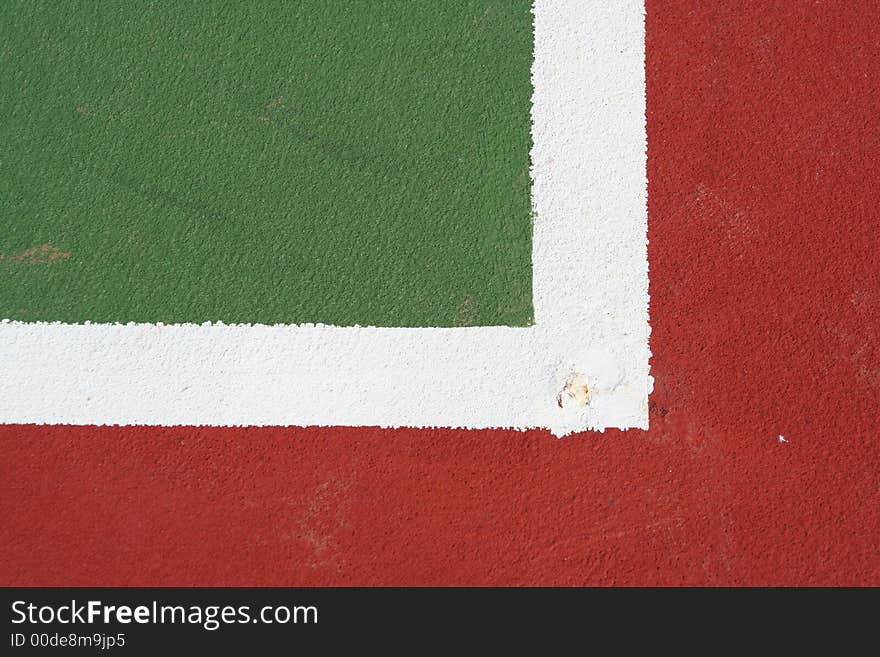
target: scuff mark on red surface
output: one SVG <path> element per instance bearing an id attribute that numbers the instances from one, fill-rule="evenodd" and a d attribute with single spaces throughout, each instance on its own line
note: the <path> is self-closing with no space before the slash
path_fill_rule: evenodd
<path id="1" fill-rule="evenodd" d="M 880 159 L 880 46 L 873 32 L 877 11 L 864 3 L 666 2 L 648 1 L 647 51 L 653 399 L 650 431 L 589 433 L 558 441 L 545 432 L 294 428 L 0 427 L 0 584 L 89 585 L 572 584 L 880 584 L 880 487 L 878 313 L 877 163 Z"/>

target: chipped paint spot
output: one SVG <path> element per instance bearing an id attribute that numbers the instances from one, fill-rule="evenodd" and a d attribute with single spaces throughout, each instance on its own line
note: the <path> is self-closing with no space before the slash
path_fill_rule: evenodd
<path id="1" fill-rule="evenodd" d="M 590 389 L 583 375 L 576 373 L 572 373 L 567 380 L 562 390 L 557 397 L 557 403 L 560 408 L 573 407 L 584 407 L 590 402 Z"/>

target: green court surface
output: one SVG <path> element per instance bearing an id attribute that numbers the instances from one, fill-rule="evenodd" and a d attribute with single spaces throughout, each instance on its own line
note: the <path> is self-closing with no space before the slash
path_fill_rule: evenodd
<path id="1" fill-rule="evenodd" d="M 55 2 L 3 0 L 0 13 L 0 318 L 28 321 L 292 323 L 399 326 L 522 325 L 531 324 L 531 216 L 529 167 L 532 28 L 529 0 L 205 2 Z"/>

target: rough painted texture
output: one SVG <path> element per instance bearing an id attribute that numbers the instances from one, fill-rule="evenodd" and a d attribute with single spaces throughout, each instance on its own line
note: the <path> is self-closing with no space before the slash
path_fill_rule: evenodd
<path id="1" fill-rule="evenodd" d="M 647 427 L 649 390 L 647 225 L 645 127 L 644 14 L 641 0 L 618 1 L 612 9 L 602 0 L 540 0 L 534 4 L 533 141 L 531 156 L 535 216 L 532 254 L 535 326 L 430 328 L 231 325 L 63 324 L 0 322 L 0 423 L 250 426 L 351 426 L 552 429 L 557 435 L 590 429 Z M 562 390 L 574 375 L 589 388 L 588 403 L 576 403 Z"/>
<path id="2" fill-rule="evenodd" d="M 529 0 L 463 0 L 405 3 L 302 0 L 295 2 L 111 3 L 4 0 L 0 5 L 0 89 L 0 317 L 25 321 L 295 323 L 396 326 L 528 325 L 532 319 L 529 168 L 532 25 Z M 30 256 L 49 249 L 56 259 Z"/>
<path id="3" fill-rule="evenodd" d="M 557 441 L 544 432 L 343 429 L 166 429 L 1 427 L 0 581 L 9 584 L 842 584 L 880 584 L 880 446 L 877 441 L 880 386 L 876 191 L 880 110 L 876 93 L 880 48 L 874 34 L 875 10 L 865 3 L 648 2 L 647 52 L 653 375 L 652 430 L 585 434 Z"/>

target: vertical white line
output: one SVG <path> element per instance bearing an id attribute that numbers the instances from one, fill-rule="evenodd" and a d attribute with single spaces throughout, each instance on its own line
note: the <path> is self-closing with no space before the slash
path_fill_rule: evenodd
<path id="1" fill-rule="evenodd" d="M 534 3 L 535 37 L 532 170 L 535 217 L 533 252 L 534 300 L 536 326 L 547 329 L 548 351 L 557 360 L 559 377 L 568 370 L 585 378 L 596 393 L 590 408 L 569 418 L 573 425 L 595 422 L 597 416 L 618 416 L 620 409 L 601 408 L 605 401 L 640 407 L 640 426 L 647 424 L 647 395 L 652 383 L 648 374 L 648 300 L 644 6 L 642 0 L 538 0 Z"/>

